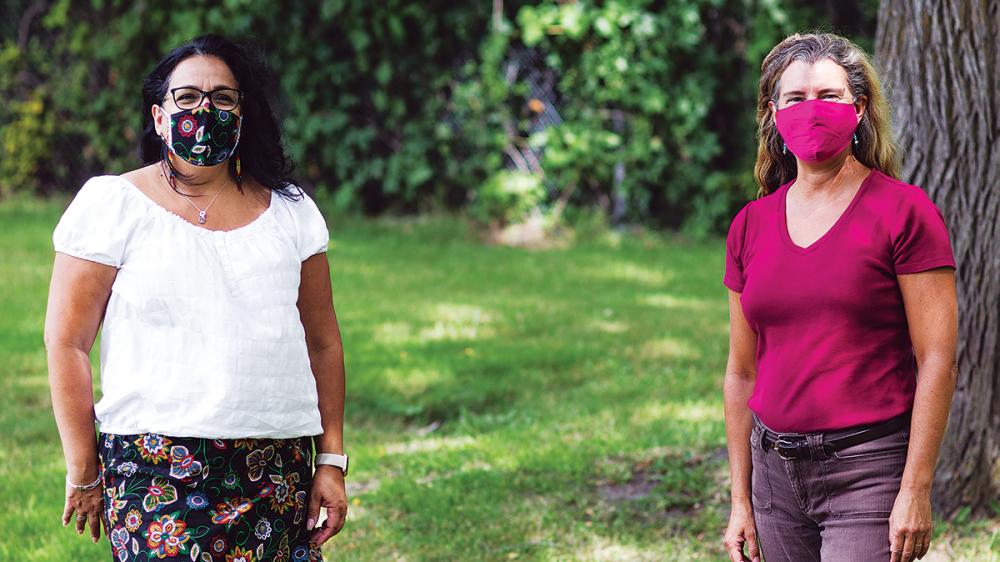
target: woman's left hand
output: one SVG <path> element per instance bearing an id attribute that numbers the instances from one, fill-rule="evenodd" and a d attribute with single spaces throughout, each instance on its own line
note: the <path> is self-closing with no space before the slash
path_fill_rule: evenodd
<path id="1" fill-rule="evenodd" d="M 307 519 L 307 527 L 312 533 L 309 541 L 320 546 L 344 527 L 348 505 L 343 472 L 337 467 L 326 465 L 319 465 L 314 473 L 310 495 Z M 327 516 L 322 526 L 314 530 L 314 526 L 318 520 L 321 506 L 327 509 Z"/>
<path id="2" fill-rule="evenodd" d="M 905 488 L 900 490 L 895 501 L 889 520 L 890 534 L 889 532 L 891 556 L 890 562 L 909 562 L 913 560 L 920 559 L 928 552 L 931 539 L 932 523 L 932 513 L 929 491 L 921 491 Z"/>

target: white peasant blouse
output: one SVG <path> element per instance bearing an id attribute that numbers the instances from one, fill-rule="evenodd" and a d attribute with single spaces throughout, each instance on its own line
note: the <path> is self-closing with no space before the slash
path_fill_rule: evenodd
<path id="1" fill-rule="evenodd" d="M 328 249 L 329 235 L 324 219 L 313 200 L 302 191 L 300 201 L 290 201 L 272 192 L 269 208 L 248 225 L 229 231 L 213 231 L 198 227 L 154 202 L 133 184 L 117 175 L 91 177 L 82 187 L 56 225 L 52 238 L 55 251 L 119 268 L 101 327 L 100 352 L 101 397 L 94 410 L 102 432 L 117 434 L 154 433 L 177 436 L 217 438 L 286 438 L 322 434 L 317 392 L 297 305 L 302 260 Z M 291 193 L 302 190 L 290 185 Z"/>

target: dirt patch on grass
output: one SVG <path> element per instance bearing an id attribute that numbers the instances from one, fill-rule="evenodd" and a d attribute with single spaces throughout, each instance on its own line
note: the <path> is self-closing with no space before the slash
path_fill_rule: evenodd
<path id="1" fill-rule="evenodd" d="M 618 483 L 608 483 L 600 485 L 598 489 L 599 494 L 604 501 L 614 503 L 620 503 L 645 498 L 653 491 L 659 482 L 658 475 L 645 471 L 633 473 L 632 478 L 626 482 Z"/>
<path id="2" fill-rule="evenodd" d="M 726 465 L 726 448 L 720 447 L 696 452 L 681 452 L 674 449 L 658 449 L 647 451 L 640 457 L 620 457 L 603 459 L 597 469 L 607 476 L 596 484 L 598 505 L 594 507 L 594 516 L 600 518 L 600 513 L 612 518 L 622 517 L 655 525 L 670 524 L 682 527 L 698 526 L 695 521 L 705 516 L 706 507 L 711 510 L 720 509 L 722 500 L 727 498 L 728 472 Z"/>

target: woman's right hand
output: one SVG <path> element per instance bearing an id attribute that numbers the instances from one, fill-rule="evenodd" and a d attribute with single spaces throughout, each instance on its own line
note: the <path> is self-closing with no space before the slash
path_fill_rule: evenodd
<path id="1" fill-rule="evenodd" d="M 75 489 L 66 485 L 66 502 L 62 519 L 63 527 L 67 526 L 72 518 L 75 522 L 76 529 L 78 534 L 83 534 L 87 525 L 90 525 L 90 534 L 93 542 L 97 543 L 101 536 L 102 516 L 104 505 L 104 486 L 100 485 L 93 489 L 84 491 Z"/>
<path id="2" fill-rule="evenodd" d="M 750 502 L 733 502 L 728 526 L 724 536 L 724 543 L 730 558 L 730 562 L 759 562 L 760 554 L 753 511 Z M 744 543 L 748 543 L 748 558 L 743 551 Z"/>

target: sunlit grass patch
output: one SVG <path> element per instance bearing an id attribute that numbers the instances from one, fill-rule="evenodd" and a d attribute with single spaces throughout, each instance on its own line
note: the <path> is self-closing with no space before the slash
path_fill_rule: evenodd
<path id="1" fill-rule="evenodd" d="M 723 560 L 721 537 L 728 512 L 728 483 L 721 395 L 727 348 L 726 292 L 722 284 L 722 241 L 679 244 L 655 234 L 613 236 L 562 248 L 527 250 L 482 246 L 461 220 L 445 217 L 369 221 L 330 215 L 332 284 L 347 357 L 348 377 L 345 442 L 352 459 L 348 487 L 351 500 L 346 529 L 324 548 L 328 559 L 380 562 L 402 560 Z M 48 394 L 41 326 L 52 258 L 49 238 L 62 203 L 41 203 L 15 208 L 0 207 L 0 273 L 7 282 L 0 296 L 0 394 L 7 400 L 0 412 L 0 561 L 107 561 L 112 553 L 106 539 L 96 546 L 60 526 L 64 465 Z M 999 515 L 988 521 L 940 522 L 933 555 L 939 560 L 996 560 Z"/>

